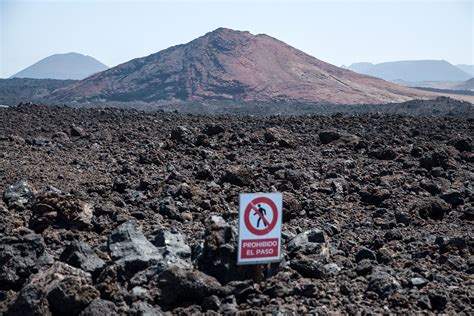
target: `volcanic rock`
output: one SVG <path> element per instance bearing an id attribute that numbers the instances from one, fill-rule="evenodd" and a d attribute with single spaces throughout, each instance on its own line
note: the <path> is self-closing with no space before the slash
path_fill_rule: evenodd
<path id="1" fill-rule="evenodd" d="M 179 220 L 181 217 L 181 215 L 177 208 L 175 203 L 172 197 L 166 197 L 160 202 L 159 207 L 159 213 L 171 219 Z"/>
<path id="2" fill-rule="evenodd" d="M 191 258 L 191 249 L 186 242 L 185 237 L 181 234 L 176 232 L 172 232 L 167 230 L 160 230 L 155 233 L 154 245 L 162 250 L 164 257 L 172 256 L 173 257 L 178 257 L 184 260 L 187 260 Z"/>
<path id="3" fill-rule="evenodd" d="M 188 143 L 192 143 L 194 138 L 194 136 L 192 132 L 186 128 L 182 126 L 178 126 L 171 131 L 171 139 L 180 142 Z"/>
<path id="4" fill-rule="evenodd" d="M 456 190 L 452 190 L 442 194 L 440 197 L 446 202 L 450 204 L 454 207 L 464 204 L 464 197 L 462 193 Z"/>
<path id="5" fill-rule="evenodd" d="M 7 315 L 24 315 L 41 314 L 45 315 L 56 314 L 66 314 L 77 315 L 84 309 L 94 300 L 99 297 L 99 293 L 92 285 L 91 275 L 61 262 L 57 262 L 47 270 L 38 273 L 31 278 L 30 283 L 21 290 L 18 296 L 8 311 Z"/>
<path id="6" fill-rule="evenodd" d="M 375 260 L 376 260 L 376 254 L 371 250 L 367 248 L 363 247 L 357 253 L 355 257 L 356 261 L 358 262 L 364 259 Z"/>
<path id="7" fill-rule="evenodd" d="M 294 194 L 290 193 L 285 193 L 284 199 L 285 201 L 285 210 L 286 210 L 283 214 L 283 221 L 286 222 L 290 220 L 290 219 L 297 218 L 301 216 L 302 208 L 301 204 L 295 196 Z"/>
<path id="8" fill-rule="evenodd" d="M 229 224 L 221 217 L 213 216 L 207 224 L 206 228 L 203 248 L 198 257 L 198 266 L 200 270 L 214 277 L 224 285 L 230 281 L 244 279 L 252 276 L 252 271 L 242 266 L 237 266 L 235 258 L 237 257 L 237 233 L 235 227 Z"/>
<path id="9" fill-rule="evenodd" d="M 203 133 L 206 134 L 208 136 L 213 136 L 224 133 L 225 132 L 225 128 L 221 125 L 215 124 L 209 124 L 204 128 Z"/>
<path id="10" fill-rule="evenodd" d="M 219 299 L 216 295 L 210 295 L 212 296 L 205 297 L 202 304 L 202 307 L 204 311 L 211 311 L 209 310 L 215 311 L 219 311 L 221 307 L 221 303 Z"/>
<path id="11" fill-rule="evenodd" d="M 420 217 L 425 219 L 429 218 L 437 220 L 441 220 L 447 212 L 449 212 L 450 208 L 448 204 L 442 200 L 438 198 L 436 198 L 425 202 L 421 205 L 420 206 L 418 210 Z"/>
<path id="12" fill-rule="evenodd" d="M 120 264 L 123 264 L 125 269 L 130 272 L 135 271 L 139 271 L 144 269 L 151 264 L 162 260 L 163 257 L 158 249 L 149 241 L 148 241 L 134 221 L 129 221 L 120 225 L 113 231 L 108 240 L 108 248 L 112 259 Z"/>
<path id="13" fill-rule="evenodd" d="M 46 246 L 41 235 L 30 234 L 19 237 L 4 237 L 0 239 L 0 290 L 20 289 L 29 276 L 44 267 L 52 263 L 52 259 L 46 250 Z"/>
<path id="14" fill-rule="evenodd" d="M 325 243 L 326 239 L 323 231 L 319 229 L 313 229 L 297 235 L 289 242 L 287 246 L 287 250 L 290 255 L 298 253 L 305 254 L 324 254 L 328 251 L 324 243 Z"/>
<path id="15" fill-rule="evenodd" d="M 461 218 L 466 220 L 467 221 L 474 221 L 474 207 L 469 207 L 464 210 L 462 216 L 461 214 Z"/>
<path id="16" fill-rule="evenodd" d="M 397 155 L 396 151 L 391 148 L 379 148 L 369 153 L 369 156 L 373 157 L 377 159 L 384 160 L 392 160 L 396 158 L 398 156 Z"/>
<path id="17" fill-rule="evenodd" d="M 333 131 L 323 131 L 319 133 L 319 138 L 322 144 L 329 144 L 329 143 L 339 139 L 340 137 L 341 139 L 341 134 L 337 132 Z"/>
<path id="18" fill-rule="evenodd" d="M 173 265 L 168 268 L 157 276 L 155 281 L 158 287 L 162 290 L 162 294 L 159 300 L 165 305 L 171 305 L 181 300 L 195 302 L 201 304 L 203 299 L 208 296 L 219 293 L 221 285 L 216 279 L 197 270 L 191 271 L 183 269 Z"/>
<path id="19" fill-rule="evenodd" d="M 0 314 L 49 314 L 95 313 L 106 314 L 167 313 L 171 314 L 228 313 L 284 314 L 391 314 L 424 313 L 473 314 L 469 292 L 474 269 L 472 233 L 472 183 L 473 165 L 466 159 L 471 152 L 458 150 L 449 142 L 454 138 L 472 138 L 472 120 L 466 117 L 444 116 L 417 117 L 383 114 L 308 116 L 212 116 L 106 108 L 78 108 L 32 105 L 0 109 L 0 187 L 5 190 L 18 179 L 26 179 L 37 188 L 52 186 L 62 188 L 69 196 L 54 189 L 33 192 L 36 197 L 22 207 L 10 206 L 2 198 L 0 207 Z M 283 192 L 282 262 L 263 265 L 263 282 L 255 282 L 254 265 L 237 265 L 239 193 L 258 192 Z M 28 226 L 38 199 L 51 193 L 74 205 L 87 201 L 91 207 L 91 226 L 78 229 L 68 223 L 77 221 L 74 216 L 64 218 L 57 215 L 75 208 L 57 203 L 47 227 L 38 236 Z M 39 136 L 51 139 L 59 131 L 67 131 L 73 123 L 87 129 L 88 137 L 71 137 L 71 141 L 34 146 L 10 140 L 9 134 L 29 139 Z M 74 276 L 74 281 L 65 282 L 49 295 L 49 282 L 33 285 L 34 280 L 52 266 L 53 258 L 69 262 L 63 274 Z M 206 135 L 207 147 L 169 139 L 170 132 L 180 125 L 195 135 Z M 281 148 L 278 141 L 266 142 L 264 134 L 271 129 L 278 129 L 274 136 L 290 139 L 295 143 L 294 149 Z M 392 160 L 375 159 L 368 154 L 380 148 L 392 148 L 398 155 Z M 319 139 L 319 131 L 337 131 L 342 137 L 324 146 Z M 211 136 L 204 134 L 207 125 L 221 125 L 225 131 Z M 435 166 L 429 170 L 418 166 L 422 156 L 431 158 Z M 455 114 L 459 103 L 432 103 L 443 112 L 448 104 Z M 242 182 L 222 181 L 228 171 L 241 178 Z M 410 154 L 414 147 L 421 149 L 421 158 Z M 365 247 L 368 251 L 358 255 L 367 259 L 356 260 L 356 254 Z M 71 313 L 56 305 L 56 301 L 71 308 Z M 167 212 L 159 210 L 162 202 L 170 207 Z M 409 104 L 424 107 L 427 102 Z"/>
<path id="20" fill-rule="evenodd" d="M 323 270 L 325 275 L 334 275 L 338 274 L 341 270 L 341 267 L 335 263 L 328 263 L 323 266 Z"/>
<path id="21" fill-rule="evenodd" d="M 79 316 L 95 316 L 110 315 L 114 315 L 118 314 L 118 308 L 113 302 L 105 300 L 99 298 L 94 300 L 83 310 L 82 310 Z"/>
<path id="22" fill-rule="evenodd" d="M 437 311 L 441 311 L 445 309 L 446 305 L 448 302 L 449 298 L 447 294 L 442 292 L 438 292 L 434 290 L 431 290 L 429 294 L 430 305 L 433 310 Z"/>
<path id="23" fill-rule="evenodd" d="M 250 184 L 252 176 L 249 170 L 245 168 L 238 166 L 240 167 L 231 167 L 226 170 L 225 174 L 221 177 L 221 182 L 225 182 L 233 184 L 239 186 L 246 186 Z"/>
<path id="24" fill-rule="evenodd" d="M 299 260 L 295 260 L 291 262 L 291 267 L 299 273 L 304 277 L 311 278 L 320 278 L 324 276 L 325 274 L 324 264 L 315 260 L 311 258 L 306 258 Z"/>
<path id="25" fill-rule="evenodd" d="M 374 271 L 369 277 L 368 290 L 377 293 L 381 298 L 385 298 L 399 288 L 400 286 L 399 282 L 392 276 L 389 273 L 381 271 Z"/>
<path id="26" fill-rule="evenodd" d="M 29 222 L 29 227 L 37 232 L 41 232 L 49 226 L 56 226 L 72 229 L 89 229 L 91 224 L 92 216 L 92 209 L 91 205 L 80 200 L 72 196 L 50 191 L 38 195 L 32 208 L 32 216 Z"/>
<path id="27" fill-rule="evenodd" d="M 420 187 L 421 187 L 432 194 L 432 195 L 436 195 L 442 192 L 442 188 L 437 182 L 424 180 L 420 183 Z"/>
<path id="28" fill-rule="evenodd" d="M 71 136 L 78 137 L 82 137 L 86 136 L 86 133 L 83 128 L 74 124 L 71 127 L 70 132 Z"/>
<path id="29" fill-rule="evenodd" d="M 13 184 L 7 187 L 4 192 L 3 197 L 4 200 L 10 208 L 17 207 L 21 209 L 27 206 L 32 204 L 35 198 L 34 189 L 30 185 L 26 179 L 20 179 Z"/>
<path id="30" fill-rule="evenodd" d="M 457 149 L 462 152 L 467 151 L 472 151 L 472 141 L 470 137 L 462 138 L 458 137 L 451 140 L 450 143 Z"/>
<path id="31" fill-rule="evenodd" d="M 364 276 L 370 274 L 373 270 L 373 262 L 367 259 L 362 259 L 364 260 L 359 261 L 357 265 L 355 270 L 358 275 L 360 275 Z"/>
<path id="32" fill-rule="evenodd" d="M 160 309 L 153 306 L 145 302 L 141 301 L 132 304 L 132 308 L 130 310 L 130 314 L 135 315 L 160 316 L 164 314 L 162 312 Z"/>
<path id="33" fill-rule="evenodd" d="M 52 139 L 55 141 L 62 142 L 66 142 L 70 140 L 69 135 L 64 132 L 57 132 L 53 134 Z"/>
<path id="34" fill-rule="evenodd" d="M 13 212 L 5 207 L 0 205 L 0 235 L 3 236 L 9 236 L 13 235 L 14 230 L 25 226 L 25 222 L 24 219 L 19 212 Z"/>
<path id="35" fill-rule="evenodd" d="M 286 148 L 295 148 L 295 142 L 294 140 L 289 138 L 288 136 L 288 132 L 280 128 L 270 128 L 266 130 L 264 134 L 264 138 L 267 143 L 276 143 L 279 147 Z"/>
<path id="36" fill-rule="evenodd" d="M 102 259 L 99 258 L 88 244 L 83 242 L 74 242 L 67 246 L 60 257 L 60 260 L 74 267 L 79 268 L 94 275 L 101 269 L 104 267 L 105 263 Z"/>
<path id="37" fill-rule="evenodd" d="M 415 277 L 410 279 L 410 283 L 411 285 L 416 287 L 421 288 L 428 284 L 429 281 L 427 279 L 423 278 Z"/>
<path id="38" fill-rule="evenodd" d="M 390 191 L 386 189 L 370 187 L 360 191 L 359 194 L 361 197 L 361 201 L 365 203 L 376 205 L 380 205 L 383 201 L 390 197 Z"/>

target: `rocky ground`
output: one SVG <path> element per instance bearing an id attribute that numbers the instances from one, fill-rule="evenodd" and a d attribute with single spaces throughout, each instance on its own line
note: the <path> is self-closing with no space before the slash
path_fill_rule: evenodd
<path id="1" fill-rule="evenodd" d="M 0 314 L 11 315 L 100 315 L 111 314 L 150 315 L 164 313 L 183 314 L 203 312 L 218 313 L 246 311 L 250 314 L 271 313 L 361 313 L 410 312 L 473 314 L 474 289 L 473 224 L 474 217 L 473 172 L 474 155 L 472 151 L 473 120 L 465 118 L 413 118 L 393 115 L 276 117 L 264 118 L 222 116 L 214 117 L 114 109 L 78 109 L 35 106 L 0 108 L 0 187 L 4 192 L 0 207 Z M 254 283 L 252 266 L 236 266 L 238 199 L 239 192 L 279 191 L 284 193 L 283 262 L 264 267 L 265 280 Z"/>

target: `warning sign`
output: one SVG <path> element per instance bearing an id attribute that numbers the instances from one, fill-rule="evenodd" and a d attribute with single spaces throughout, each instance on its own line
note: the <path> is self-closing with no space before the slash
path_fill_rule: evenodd
<path id="1" fill-rule="evenodd" d="M 270 262 L 280 261 L 281 253 L 281 236 L 282 214 L 282 193 L 246 193 L 240 195 L 239 228 L 239 239 L 238 264 L 248 264 Z"/>

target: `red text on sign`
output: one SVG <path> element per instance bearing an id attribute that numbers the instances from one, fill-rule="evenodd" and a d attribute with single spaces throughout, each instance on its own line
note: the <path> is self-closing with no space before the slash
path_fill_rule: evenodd
<path id="1" fill-rule="evenodd" d="M 268 239 L 246 240 L 241 240 L 241 258 L 258 258 L 273 257 L 278 255 L 279 243 L 278 238 L 270 238 Z"/>

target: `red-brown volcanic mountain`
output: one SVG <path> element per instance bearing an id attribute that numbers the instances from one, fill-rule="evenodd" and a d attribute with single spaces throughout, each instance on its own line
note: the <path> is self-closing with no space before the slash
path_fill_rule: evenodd
<path id="1" fill-rule="evenodd" d="M 140 101 L 149 102 L 174 99 L 193 101 L 216 99 L 227 99 L 239 101 L 256 101 L 271 102 L 275 101 L 317 103 L 335 103 L 342 104 L 398 102 L 416 98 L 427 98 L 431 94 L 389 83 L 383 80 L 359 74 L 328 64 L 267 35 L 253 35 L 249 33 L 220 28 L 186 44 L 175 46 L 143 58 L 135 59 L 92 76 L 61 90 L 56 91 L 53 95 L 56 100 L 67 101 L 75 100 Z"/>

